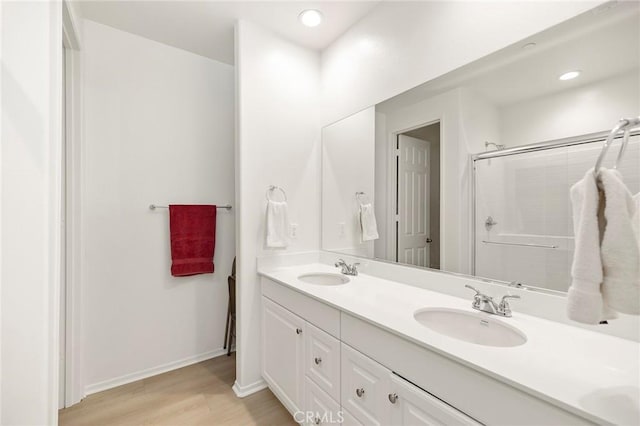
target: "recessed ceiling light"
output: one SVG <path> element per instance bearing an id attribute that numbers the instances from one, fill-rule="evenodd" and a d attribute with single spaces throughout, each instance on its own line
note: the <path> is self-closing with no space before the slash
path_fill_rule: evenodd
<path id="1" fill-rule="evenodd" d="M 573 79 L 577 77 L 581 74 L 581 71 L 577 70 L 573 71 L 570 71 L 560 75 L 559 79 L 563 81 L 569 80 Z"/>
<path id="2" fill-rule="evenodd" d="M 300 13 L 299 18 L 302 24 L 308 27 L 315 27 L 319 25 L 322 21 L 322 15 L 320 11 L 313 9 L 308 9 Z"/>

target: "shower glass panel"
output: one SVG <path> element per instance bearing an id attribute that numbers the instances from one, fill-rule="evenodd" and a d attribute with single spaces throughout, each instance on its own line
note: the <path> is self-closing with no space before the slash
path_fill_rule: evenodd
<path id="1" fill-rule="evenodd" d="M 602 138 L 592 142 L 553 146 L 538 150 L 474 160 L 475 184 L 475 234 L 473 242 L 475 275 L 498 280 L 520 283 L 524 286 L 566 292 L 570 283 L 570 272 L 574 249 L 572 214 L 569 193 L 571 186 L 582 178 L 588 169 L 592 168 L 601 150 Z M 635 135 L 630 138 L 626 152 L 618 168 L 632 194 L 640 193 L 640 136 Z M 614 143 L 605 162 L 605 167 L 611 167 L 618 153 L 621 142 L 618 138 Z"/>

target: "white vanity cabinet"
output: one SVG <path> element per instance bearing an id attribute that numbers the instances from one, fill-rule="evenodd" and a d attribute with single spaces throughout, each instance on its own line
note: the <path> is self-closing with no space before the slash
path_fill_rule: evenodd
<path id="1" fill-rule="evenodd" d="M 264 378 L 274 393 L 294 416 L 299 423 L 315 425 L 340 423 L 340 340 L 300 316 L 300 310 L 308 313 L 318 309 L 316 313 L 319 323 L 336 333 L 335 325 L 339 325 L 339 310 L 324 310 L 326 306 L 312 300 L 300 301 L 296 295 L 286 293 L 280 294 L 270 294 L 278 303 L 265 296 L 262 297 L 263 330 L 262 335 L 263 357 L 262 362 Z"/>
<path id="2" fill-rule="evenodd" d="M 477 424 L 460 412 L 457 417 L 451 413 L 458 412 L 420 389 L 397 377 L 387 368 L 349 346 L 327 332 L 303 318 L 304 310 L 313 311 L 322 310 L 317 301 L 309 299 L 302 301 L 300 295 L 283 288 L 273 287 L 274 283 L 267 282 L 267 290 L 262 298 L 263 310 L 263 376 L 272 390 L 300 423 L 312 425 L 317 424 L 385 425 L 404 425 Z M 340 316 L 339 311 L 329 310 L 323 315 L 316 316 L 314 320 L 339 335 L 339 329 L 332 328 L 335 322 L 334 314 Z M 266 296 L 274 297 L 277 303 Z"/>
<path id="3" fill-rule="evenodd" d="M 263 329 L 262 335 L 263 377 L 271 389 L 300 424 L 335 424 L 341 422 L 346 425 L 476 425 L 480 424 L 503 425 L 533 425 L 550 424 L 575 425 L 594 424 L 583 417 L 570 412 L 439 353 L 425 348 L 388 329 L 384 329 L 372 322 L 352 315 L 313 297 L 264 277 L 262 281 Z"/>

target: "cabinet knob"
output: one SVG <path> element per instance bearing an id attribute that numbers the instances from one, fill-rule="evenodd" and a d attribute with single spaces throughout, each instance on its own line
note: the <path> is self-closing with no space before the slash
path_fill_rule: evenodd
<path id="1" fill-rule="evenodd" d="M 296 328 L 296 334 L 302 334 L 302 329 L 300 328 Z"/>
<path id="2" fill-rule="evenodd" d="M 388 395 L 388 398 L 391 403 L 394 404 L 396 403 L 398 399 L 398 395 L 395 393 L 393 393 Z"/>
<path id="3" fill-rule="evenodd" d="M 314 358 L 314 361 L 316 365 L 320 365 L 322 361 L 323 360 L 319 357 L 315 357 L 317 358 Z"/>
<path id="4" fill-rule="evenodd" d="M 364 388 L 359 388 L 357 389 L 356 390 L 356 395 L 361 398 L 365 393 L 365 392 Z"/>
<path id="5" fill-rule="evenodd" d="M 321 421 L 320 417 L 315 417 L 314 420 L 314 424 L 318 425 L 322 422 Z"/>

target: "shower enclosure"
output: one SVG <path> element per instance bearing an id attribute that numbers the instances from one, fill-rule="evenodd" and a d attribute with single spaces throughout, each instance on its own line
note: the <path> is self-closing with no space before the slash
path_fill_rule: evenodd
<path id="1" fill-rule="evenodd" d="M 489 152 L 473 155 L 471 159 L 473 172 L 472 233 L 472 273 L 478 276 L 508 282 L 524 286 L 566 292 L 570 284 L 570 273 L 574 249 L 572 214 L 569 192 L 571 186 L 582 178 L 588 169 L 593 168 L 608 133 L 604 133 Z M 640 132 L 633 132 L 618 169 L 632 194 L 640 193 Z M 604 167 L 611 167 L 620 147 L 620 142 L 617 138 L 604 163 Z"/>

